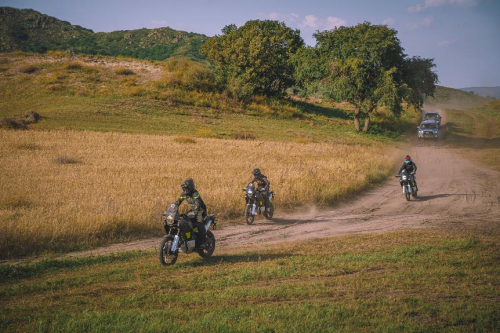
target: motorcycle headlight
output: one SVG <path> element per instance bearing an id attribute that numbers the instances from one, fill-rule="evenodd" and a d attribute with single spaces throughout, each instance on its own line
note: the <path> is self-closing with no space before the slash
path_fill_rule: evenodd
<path id="1" fill-rule="evenodd" d="M 407 177 L 406 176 L 402 176 L 402 180 L 406 180 Z"/>
<path id="2" fill-rule="evenodd" d="M 172 215 L 168 215 L 167 218 L 167 220 L 173 220 L 173 219 Z"/>
<path id="3" fill-rule="evenodd" d="M 249 190 L 248 189 L 247 194 L 252 195 L 253 193 L 253 191 Z"/>

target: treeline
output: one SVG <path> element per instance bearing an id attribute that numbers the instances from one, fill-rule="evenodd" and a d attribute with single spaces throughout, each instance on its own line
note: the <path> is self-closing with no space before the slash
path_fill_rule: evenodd
<path id="1" fill-rule="evenodd" d="M 368 131 L 370 123 L 370 115 L 381 108 L 397 117 L 405 106 L 410 106 L 418 109 L 422 106 L 425 96 L 433 96 L 438 78 L 433 69 L 435 65 L 433 60 L 419 57 L 408 57 L 404 52 L 395 30 L 383 25 L 373 25 L 367 22 L 351 27 L 340 27 L 329 31 L 317 32 L 314 36 L 316 40 L 316 47 L 306 47 L 298 30 L 293 30 L 281 22 L 265 20 L 249 21 L 239 28 L 234 25 L 228 25 L 222 30 L 222 34 L 211 38 L 203 45 L 201 51 L 208 59 L 213 67 L 216 86 L 234 98 L 245 101 L 255 95 L 282 97 L 289 93 L 305 97 L 313 95 L 317 95 L 337 101 L 345 101 L 354 105 L 354 123 L 356 130 Z M 360 125 L 360 119 L 364 119 L 364 127 Z"/>

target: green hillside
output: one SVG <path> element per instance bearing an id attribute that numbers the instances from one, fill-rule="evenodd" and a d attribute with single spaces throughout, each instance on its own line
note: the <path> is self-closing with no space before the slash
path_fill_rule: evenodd
<path id="1" fill-rule="evenodd" d="M 448 108 L 453 109 L 462 110 L 475 107 L 489 102 L 495 99 L 492 98 L 479 96 L 477 94 L 456 89 L 440 86 L 436 86 L 436 90 L 434 94 L 434 97 L 430 97 L 425 100 L 425 106 L 429 108 Z"/>
<path id="2" fill-rule="evenodd" d="M 177 31 L 168 27 L 155 29 L 145 29 L 118 31 L 107 33 L 95 33 L 91 30 L 45 15 L 30 9 L 17 9 L 9 7 L 0 7 L 0 52 L 8 52 L 18 50 L 41 53 L 51 50 L 62 50 L 77 53 L 109 55 L 114 56 L 125 56 L 143 59 L 160 60 L 166 59 L 172 56 L 183 56 L 198 60 L 202 59 L 199 53 L 200 47 L 208 37 L 200 34 Z"/>

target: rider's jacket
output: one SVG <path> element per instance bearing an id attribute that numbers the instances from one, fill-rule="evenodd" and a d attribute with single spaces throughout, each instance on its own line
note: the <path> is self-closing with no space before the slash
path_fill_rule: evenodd
<path id="1" fill-rule="evenodd" d="M 270 183 L 265 175 L 261 174 L 261 175 L 255 177 L 251 182 L 252 183 L 257 183 L 257 188 L 260 189 L 267 191 L 269 190 Z"/>
<path id="2" fill-rule="evenodd" d="M 195 188 L 193 191 L 183 191 L 175 203 L 178 207 L 185 199 L 187 201 L 191 208 L 192 212 L 196 214 L 196 215 L 201 212 L 202 213 L 202 217 L 204 217 L 208 214 L 206 213 L 207 209 L 206 206 L 201 197 L 199 193 Z"/>
<path id="3" fill-rule="evenodd" d="M 416 165 L 413 161 L 407 164 L 405 163 L 404 162 L 398 173 L 399 174 L 405 169 L 409 174 L 416 173 L 417 169 L 417 167 Z"/>

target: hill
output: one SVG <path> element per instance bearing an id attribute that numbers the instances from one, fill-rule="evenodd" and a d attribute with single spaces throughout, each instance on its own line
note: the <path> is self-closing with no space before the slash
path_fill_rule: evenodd
<path id="1" fill-rule="evenodd" d="M 496 86 L 498 87 L 471 87 L 461 88 L 460 90 L 466 91 L 469 92 L 473 92 L 477 95 L 485 97 L 493 97 L 497 99 L 500 99 L 500 86 Z"/>
<path id="2" fill-rule="evenodd" d="M 155 29 L 144 29 L 94 33 L 92 30 L 81 27 L 38 12 L 30 9 L 19 9 L 8 7 L 0 7 L 0 52 L 9 52 L 17 50 L 32 52 L 43 53 L 49 50 L 63 50 L 78 53 L 133 57 L 142 59 L 161 60 L 174 56 L 183 56 L 197 60 L 202 60 L 198 50 L 208 37 L 204 35 L 175 30 L 167 27 Z"/>
<path id="3" fill-rule="evenodd" d="M 487 103 L 494 99 L 490 97 L 485 97 L 479 96 L 474 93 L 464 91 L 457 89 L 450 88 L 441 86 L 437 86 L 433 97 L 427 98 L 424 103 L 424 108 L 447 108 L 459 110 L 463 110 Z"/>

